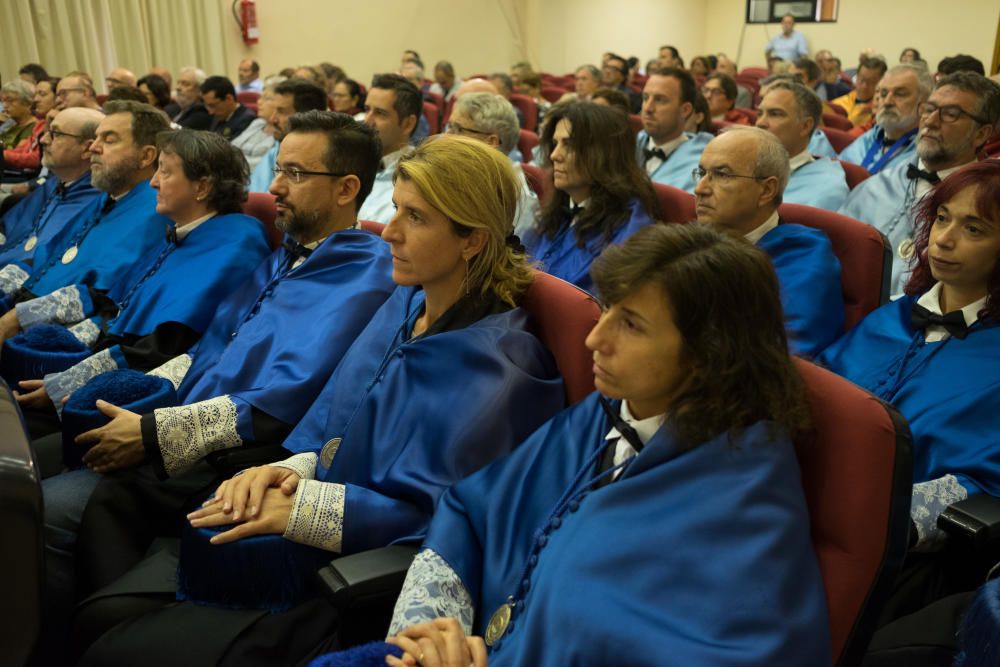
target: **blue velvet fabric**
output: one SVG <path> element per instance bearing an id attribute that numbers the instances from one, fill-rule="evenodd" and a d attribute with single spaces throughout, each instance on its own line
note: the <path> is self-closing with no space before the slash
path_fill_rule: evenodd
<path id="1" fill-rule="evenodd" d="M 541 269 L 550 274 L 572 283 L 586 291 L 593 292 L 594 286 L 589 272 L 591 264 L 607 245 L 621 243 L 644 227 L 653 222 L 637 198 L 629 202 L 629 218 L 616 229 L 609 241 L 601 233 L 587 239 L 583 247 L 578 247 L 576 234 L 571 226 L 567 224 L 553 239 L 543 235 L 534 227 L 528 230 L 521 239 L 530 258 L 539 263 Z"/>
<path id="2" fill-rule="evenodd" d="M 90 355 L 90 349 L 63 326 L 59 325 L 39 325 L 4 341 L 2 354 L 0 354 L 0 374 L 11 387 L 17 387 L 21 380 L 42 378 L 46 374 L 64 370 Z"/>
<path id="3" fill-rule="evenodd" d="M 652 181 L 669 185 L 693 194 L 696 183 L 692 177 L 692 170 L 698 166 L 701 153 L 714 136 L 705 132 L 694 133 L 684 133 L 688 138 L 649 176 Z M 636 157 L 641 169 L 645 169 L 645 160 L 643 152 L 648 143 L 648 134 L 643 130 L 638 133 L 636 140 Z"/>
<path id="4" fill-rule="evenodd" d="M 67 225 L 46 245 L 36 250 L 31 275 L 23 287 L 40 296 L 67 285 L 82 284 L 101 290 L 110 290 L 130 267 L 161 241 L 167 228 L 173 226 L 173 221 L 155 212 L 156 192 L 144 180 L 118 201 L 112 210 L 105 215 L 80 239 L 78 234 L 99 215 L 107 195 L 98 198 Z M 73 245 L 77 241 L 77 256 L 66 265 L 62 261 L 65 251 Z"/>
<path id="5" fill-rule="evenodd" d="M 373 642 L 360 645 L 344 651 L 322 655 L 309 662 L 306 667 L 384 667 L 386 656 L 392 655 L 398 658 L 403 656 L 403 650 L 394 645 L 383 642 Z"/>
<path id="6" fill-rule="evenodd" d="M 823 232 L 800 225 L 783 223 L 767 233 L 758 243 L 758 247 L 769 255 L 778 277 L 782 304 L 789 336 L 789 345 L 794 353 L 806 356 L 814 356 L 840 337 L 844 329 L 844 308 L 840 262 L 834 254 L 829 240 Z"/>
<path id="7" fill-rule="evenodd" d="M 732 441 L 724 435 L 687 449 L 662 426 L 616 481 L 588 492 L 611 426 L 595 394 L 549 421 L 508 457 L 498 461 L 452 488 L 442 497 L 423 546 L 440 555 L 460 577 L 475 602 L 475 634 L 483 634 L 493 612 L 512 595 L 516 602 L 507 632 L 490 649 L 490 667 L 569 665 L 773 665 L 813 667 L 832 661 L 824 587 L 810 537 L 810 524 L 794 448 L 786 436 L 772 437 L 768 423 L 755 423 Z M 552 512 L 565 499 L 565 512 Z"/>
<path id="8" fill-rule="evenodd" d="M 849 192 L 845 171 L 840 163 L 833 159 L 820 158 L 801 166 L 792 173 L 782 197 L 782 202 L 801 204 L 836 212 L 844 203 Z"/>
<path id="9" fill-rule="evenodd" d="M 181 403 L 190 403 L 229 394 L 288 424 L 297 423 L 351 344 L 392 291 L 390 247 L 377 236 L 361 230 L 341 230 L 330 235 L 301 265 L 289 271 L 293 258 L 283 246 L 274 252 L 232 295 L 221 303 L 199 343 L 191 351 L 193 363 L 177 391 Z"/>
<path id="10" fill-rule="evenodd" d="M 53 176 L 10 209 L 3 217 L 7 241 L 0 249 L 0 266 L 15 262 L 30 263 L 38 249 L 49 244 L 54 237 L 66 226 L 73 223 L 77 216 L 103 195 L 91 185 L 90 172 L 78 179 L 61 193 L 57 193 L 59 179 Z M 26 249 L 26 243 L 34 234 L 37 238 L 35 246 L 30 250 Z"/>
<path id="11" fill-rule="evenodd" d="M 322 454 L 316 478 L 346 485 L 342 547 L 345 554 L 402 541 L 418 541 L 423 535 L 438 498 L 449 486 L 513 448 L 564 405 L 564 388 L 551 355 L 528 330 L 528 315 L 521 308 L 485 317 L 467 327 L 410 339 L 413 323 L 422 311 L 423 291 L 402 286 L 375 316 L 353 346 L 297 428 L 288 437 L 283 446 L 293 452 L 316 451 L 333 438 L 342 439 L 329 468 L 324 468 Z"/>
<path id="12" fill-rule="evenodd" d="M 822 354 L 817 361 L 897 407 L 908 421 L 913 438 L 913 483 L 919 483 L 951 474 L 971 493 L 985 492 L 1000 498 L 1000 431 L 995 427 L 1000 408 L 1000 324 L 982 320 L 972 326 L 964 340 L 951 337 L 939 342 L 924 343 L 924 330 L 913 330 L 910 315 L 915 296 L 907 296 L 878 308 Z"/>
<path id="13" fill-rule="evenodd" d="M 270 252 L 262 225 L 254 218 L 240 214 L 214 216 L 197 227 L 178 244 L 163 240 L 132 266 L 130 271 L 107 293 L 121 308 L 117 317 L 109 322 L 108 333 L 118 336 L 132 335 L 139 336 L 147 335 L 164 322 L 178 322 L 200 333 L 206 329 L 220 301 L 239 287 Z"/>

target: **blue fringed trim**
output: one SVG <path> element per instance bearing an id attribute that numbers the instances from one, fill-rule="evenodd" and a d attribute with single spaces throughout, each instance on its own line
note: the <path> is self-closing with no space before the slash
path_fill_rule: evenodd
<path id="1" fill-rule="evenodd" d="M 994 579 L 981 586 L 970 605 L 959 632 L 959 644 L 961 651 L 954 663 L 955 667 L 994 667 L 1000 664 L 1000 579 Z"/>
<path id="2" fill-rule="evenodd" d="M 404 654 L 403 650 L 396 646 L 385 642 L 373 642 L 366 644 L 360 645 L 348 650 L 331 653 L 320 656 L 311 661 L 306 667 L 381 667 L 385 665 L 385 656 L 390 655 L 399 658 Z"/>
<path id="3" fill-rule="evenodd" d="M 317 571 L 331 561 L 333 554 L 318 548 L 295 543 L 278 535 L 256 535 L 223 545 L 212 545 L 208 539 L 231 526 L 196 529 L 187 524 L 182 538 L 178 576 L 178 599 L 227 608 L 267 609 L 274 613 L 285 611 L 318 594 Z"/>
<path id="4" fill-rule="evenodd" d="M 142 414 L 158 408 L 176 405 L 178 401 L 173 385 L 164 378 L 149 375 L 133 370 L 124 369 L 104 372 L 94 377 L 82 387 L 74 391 L 62 410 L 63 440 L 63 461 L 69 468 L 80 467 L 82 456 L 90 448 L 78 445 L 73 441 L 77 435 L 106 424 L 110 419 L 96 408 L 96 400 L 104 400 L 119 407 Z"/>
<path id="5" fill-rule="evenodd" d="M 0 360 L 0 374 L 13 388 L 22 380 L 43 378 L 46 374 L 60 372 L 69 368 L 90 355 L 90 349 L 63 326 L 47 324 L 34 327 L 4 342 Z"/>

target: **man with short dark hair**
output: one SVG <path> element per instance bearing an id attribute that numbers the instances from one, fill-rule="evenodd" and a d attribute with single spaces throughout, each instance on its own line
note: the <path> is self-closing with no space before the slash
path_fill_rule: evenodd
<path id="1" fill-rule="evenodd" d="M 87 73 L 76 71 L 68 74 L 59 81 L 56 91 L 56 107 L 59 111 L 72 107 L 79 107 L 100 110 L 100 106 L 97 102 L 95 89 L 91 78 Z"/>
<path id="2" fill-rule="evenodd" d="M 214 118 L 208 130 L 222 135 L 227 140 L 231 141 L 240 135 L 256 118 L 255 114 L 236 99 L 236 92 L 232 83 L 228 78 L 221 76 L 210 76 L 201 85 L 202 102 L 209 114 Z"/>
<path id="3" fill-rule="evenodd" d="M 263 83 L 260 78 L 260 67 L 257 61 L 248 58 L 241 61 L 238 66 L 238 83 L 236 87 L 236 92 L 252 92 L 263 93 Z"/>
<path id="4" fill-rule="evenodd" d="M 422 94 L 415 86 L 400 75 L 392 74 L 381 74 L 374 77 L 365 102 L 365 124 L 375 128 L 381 141 L 382 155 L 381 165 L 370 194 L 359 212 L 359 219 L 388 223 L 394 215 L 392 200 L 393 185 L 392 176 L 402 151 L 408 145 L 422 115 L 423 107 Z"/>
<path id="5" fill-rule="evenodd" d="M 455 93 L 463 82 L 461 79 L 456 78 L 453 66 L 449 61 L 442 60 L 435 65 L 434 72 L 434 77 L 435 83 L 430 86 L 429 92 L 440 96 L 447 101 L 452 99 Z"/>
<path id="6" fill-rule="evenodd" d="M 639 113 L 642 105 L 642 97 L 627 86 L 629 71 L 627 62 L 623 57 L 612 53 L 603 66 L 601 72 L 601 86 L 621 91 L 628 96 L 632 113 Z"/>
<path id="7" fill-rule="evenodd" d="M 718 72 L 707 76 L 701 90 L 709 106 L 709 111 L 712 120 L 744 125 L 749 125 L 749 119 L 744 115 L 734 111 L 738 92 L 736 82 L 728 76 Z"/>
<path id="8" fill-rule="evenodd" d="M 839 58 L 834 57 L 829 50 L 821 50 L 815 54 L 815 61 L 820 69 L 820 79 L 816 87 L 816 91 L 822 101 L 827 102 L 847 94 L 851 89 L 851 85 L 841 78 L 841 62 Z"/>
<path id="9" fill-rule="evenodd" d="M 735 81 L 738 73 L 737 64 L 723 53 L 719 53 L 717 59 L 715 71 L 721 74 L 725 74 Z M 735 106 L 742 108 L 753 108 L 753 97 L 748 89 L 737 82 L 737 94 Z"/>
<path id="10" fill-rule="evenodd" d="M 649 77 L 644 87 L 641 118 L 644 129 L 638 133 L 636 140 L 636 159 L 653 181 L 666 184 L 691 192 L 694 187 L 691 177 L 691 170 L 696 166 L 702 151 L 712 137 L 706 133 L 689 134 L 684 132 L 685 124 L 693 112 L 693 103 L 697 91 L 693 77 L 686 71 L 674 68 L 667 68 Z"/>
<path id="11" fill-rule="evenodd" d="M 850 194 L 840 213 L 873 225 L 888 238 L 893 255 L 891 295 L 901 295 L 910 274 L 910 262 L 913 258 L 915 229 L 914 208 L 937 182 L 960 168 L 977 160 L 979 151 L 986 143 L 1000 117 L 1000 85 L 978 74 L 970 72 L 957 72 L 938 81 L 933 92 L 920 108 L 916 158 L 885 170 L 861 183 Z"/>
<path id="12" fill-rule="evenodd" d="M 877 58 L 864 56 L 859 64 L 855 89 L 842 96 L 832 100 L 832 104 L 838 105 L 846 111 L 849 119 L 855 127 L 862 126 L 872 118 L 874 96 L 879 82 L 887 70 L 887 66 L 884 60 Z"/>
<path id="13" fill-rule="evenodd" d="M 668 68 L 684 69 L 684 62 L 676 47 L 669 45 L 660 46 L 658 53 L 659 57 L 659 65 L 661 69 Z"/>

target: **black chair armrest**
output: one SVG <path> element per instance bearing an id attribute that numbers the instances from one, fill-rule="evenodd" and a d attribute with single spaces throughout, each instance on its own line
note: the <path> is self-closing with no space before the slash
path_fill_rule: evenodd
<path id="1" fill-rule="evenodd" d="M 408 569 L 418 550 L 414 545 L 391 545 L 338 558 L 320 570 L 318 574 L 324 590 L 338 609 L 344 610 L 362 606 L 381 605 L 387 602 L 394 603 L 400 591 Z"/>
<path id="2" fill-rule="evenodd" d="M 948 534 L 949 538 L 972 550 L 975 555 L 989 558 L 997 554 L 1000 549 L 1000 499 L 981 492 L 951 505 L 938 517 L 938 527 Z"/>

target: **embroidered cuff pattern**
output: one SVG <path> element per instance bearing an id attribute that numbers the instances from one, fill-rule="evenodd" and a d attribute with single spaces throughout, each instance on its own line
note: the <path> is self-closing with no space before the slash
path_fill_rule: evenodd
<path id="1" fill-rule="evenodd" d="M 937 525 L 937 518 L 952 504 L 968 497 L 968 492 L 952 474 L 925 482 L 914 484 L 912 490 L 911 517 L 917 529 L 918 539 L 914 549 L 918 551 L 932 551 L 941 547 L 946 535 Z"/>
<path id="2" fill-rule="evenodd" d="M 76 338 L 86 345 L 91 347 L 97 341 L 101 333 L 101 328 L 97 325 L 93 319 L 87 319 L 74 325 L 68 327 L 68 331 L 73 334 Z"/>
<path id="3" fill-rule="evenodd" d="M 298 474 L 301 480 L 311 480 L 315 479 L 316 467 L 318 460 L 316 453 L 306 452 L 302 452 L 282 461 L 270 464 L 269 465 L 288 469 Z"/>
<path id="4" fill-rule="evenodd" d="M 170 477 L 183 472 L 211 452 L 240 446 L 242 441 L 237 432 L 237 407 L 228 396 L 221 396 L 192 404 L 154 410 L 157 441 L 162 457 L 165 471 Z"/>
<path id="5" fill-rule="evenodd" d="M 170 381 L 175 390 L 178 389 L 192 363 L 192 357 L 186 353 L 173 358 L 155 369 L 151 370 L 147 374 L 165 378 Z"/>
<path id="6" fill-rule="evenodd" d="M 63 399 L 101 373 L 118 369 L 118 363 L 113 357 L 110 349 L 105 349 L 86 358 L 65 371 L 46 375 L 43 379 L 45 389 L 56 410 L 60 415 L 63 407 Z"/>
<path id="7" fill-rule="evenodd" d="M 323 482 L 315 480 L 302 480 L 297 487 L 288 523 L 283 536 L 291 541 L 320 548 L 331 552 L 340 553 L 342 547 L 345 488 L 342 484 Z"/>
<path id="8" fill-rule="evenodd" d="M 29 274 L 21 267 L 15 264 L 9 264 L 0 269 L 0 291 L 9 296 L 13 296 L 29 278 Z"/>
<path id="9" fill-rule="evenodd" d="M 37 325 L 50 323 L 61 324 L 71 324 L 79 322 L 87 316 L 78 288 L 74 285 L 58 289 L 46 295 L 21 303 L 16 304 L 15 308 L 21 328 L 25 330 Z"/>
<path id="10" fill-rule="evenodd" d="M 436 618 L 448 617 L 457 619 L 467 635 L 471 636 L 474 611 L 472 599 L 457 573 L 433 550 L 423 549 L 415 558 L 410 567 L 395 606 L 388 636 L 392 637 L 412 625 L 430 621 Z"/>

